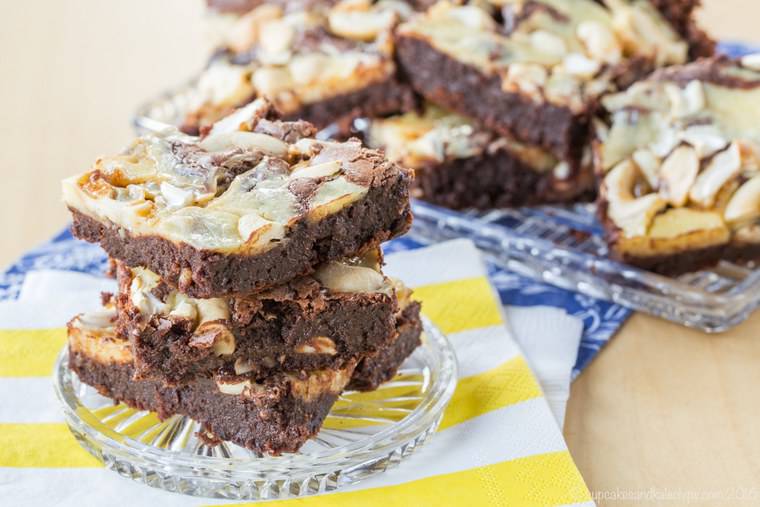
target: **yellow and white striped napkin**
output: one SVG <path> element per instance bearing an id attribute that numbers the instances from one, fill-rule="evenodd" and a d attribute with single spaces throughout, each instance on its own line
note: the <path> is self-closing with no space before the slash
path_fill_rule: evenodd
<path id="1" fill-rule="evenodd" d="M 398 507 L 403 506 L 504 506 L 594 505 L 589 492 L 574 464 L 557 425 L 536 380 L 505 325 L 499 300 L 487 279 L 479 254 L 470 241 L 459 240 L 388 256 L 386 273 L 403 279 L 423 304 L 423 312 L 447 335 L 455 347 L 460 367 L 458 385 L 436 436 L 402 465 L 353 487 L 320 496 L 271 502 L 265 505 Z M 28 274 L 18 300 L 0 303 L 0 438 L 0 492 L 6 505 L 43 505 L 74 506 L 103 505 L 116 499 L 120 505 L 217 505 L 225 502 L 186 497 L 134 483 L 106 470 L 75 442 L 62 420 L 52 389 L 50 375 L 55 357 L 65 341 L 64 323 L 75 313 L 97 307 L 99 291 L 112 289 L 111 281 L 73 272 L 41 271 Z"/>

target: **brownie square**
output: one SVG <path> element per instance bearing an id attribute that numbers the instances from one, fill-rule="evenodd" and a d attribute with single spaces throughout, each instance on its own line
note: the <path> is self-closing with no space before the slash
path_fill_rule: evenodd
<path id="1" fill-rule="evenodd" d="M 123 154 L 99 159 L 91 170 L 63 181 L 64 200 L 74 215 L 73 232 L 76 237 L 100 244 L 110 256 L 132 267 L 147 267 L 167 283 L 192 297 L 205 298 L 252 293 L 273 288 L 298 276 L 310 274 L 319 264 L 356 255 L 408 230 L 411 220 L 409 199 L 410 171 L 386 160 L 380 152 L 365 148 L 356 139 L 340 143 L 313 139 L 314 128 L 309 123 L 279 121 L 268 103 L 258 100 L 208 129 L 203 138 L 190 137 L 171 129 L 139 138 Z"/>
<path id="2" fill-rule="evenodd" d="M 760 58 L 753 55 L 740 60 L 718 57 L 661 70 L 622 93 L 606 97 L 602 102 L 609 114 L 609 121 L 598 124 L 595 160 L 600 182 L 599 214 L 613 255 L 628 263 L 663 274 L 675 275 L 709 266 L 721 260 L 760 260 L 760 135 L 757 128 L 758 106 L 760 102 Z"/>
<path id="3" fill-rule="evenodd" d="M 378 352 L 396 339 L 396 315 L 399 311 L 397 292 L 402 295 L 407 292 L 400 283 L 383 276 L 379 268 L 378 257 L 332 262 L 318 268 L 314 274 L 298 278 L 274 289 L 253 295 L 206 299 L 190 298 L 169 288 L 152 272 L 139 268 L 119 267 L 119 292 L 117 299 L 120 333 L 129 338 L 133 348 L 136 376 L 172 384 L 182 383 L 196 377 L 209 377 L 221 372 L 264 377 L 278 371 L 313 371 L 327 368 L 337 369 Z"/>
<path id="4" fill-rule="evenodd" d="M 156 412 L 162 420 L 176 414 L 185 415 L 201 423 L 206 438 L 211 441 L 226 440 L 263 454 L 279 455 L 284 452 L 295 452 L 310 438 L 316 434 L 331 407 L 349 380 L 355 365 L 349 364 L 338 370 L 323 370 L 305 374 L 278 373 L 264 379 L 252 379 L 245 376 L 198 378 L 180 386 L 168 387 L 157 381 L 135 379 L 129 342 L 118 335 L 112 325 L 113 312 L 77 316 L 68 324 L 69 366 L 83 382 L 94 387 L 103 395 L 136 408 Z"/>
<path id="5" fill-rule="evenodd" d="M 480 126 L 472 120 L 427 103 L 422 110 L 382 119 L 364 119 L 356 124 L 363 130 L 365 139 L 369 146 L 383 149 L 389 159 L 414 170 L 413 196 L 435 204 L 455 209 L 475 208 L 484 210 L 493 208 L 568 202 L 589 199 L 595 190 L 590 148 L 581 167 L 576 167 L 558 159 L 545 149 L 530 145 L 499 135 Z"/>

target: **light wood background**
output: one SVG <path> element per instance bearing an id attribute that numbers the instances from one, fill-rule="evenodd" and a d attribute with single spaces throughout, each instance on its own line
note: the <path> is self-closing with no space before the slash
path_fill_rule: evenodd
<path id="1" fill-rule="evenodd" d="M 60 202 L 59 179 L 87 168 L 98 155 L 118 151 L 133 136 L 129 120 L 138 104 L 162 90 L 186 79 L 202 66 L 208 54 L 201 0 L 132 0 L 128 2 L 95 0 L 4 2 L 0 14 L 0 166 L 3 175 L 0 205 L 0 266 L 6 265 L 30 247 L 43 241 L 63 227 L 69 217 Z M 726 335 L 708 336 L 644 316 L 635 316 L 584 374 L 573 384 L 565 431 L 570 448 L 591 490 L 603 496 L 651 496 L 649 500 L 600 500 L 599 505 L 685 505 L 684 495 L 691 495 L 693 505 L 760 505 L 760 314 Z M 760 42 L 760 2 L 753 0 L 704 0 L 703 24 L 718 38 Z"/>

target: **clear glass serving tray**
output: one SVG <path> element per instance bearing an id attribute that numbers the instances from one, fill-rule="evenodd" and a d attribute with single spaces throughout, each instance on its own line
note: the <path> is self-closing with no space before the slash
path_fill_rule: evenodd
<path id="1" fill-rule="evenodd" d="M 66 349 L 61 353 L 56 364 L 54 378 L 56 393 L 63 406 L 65 420 L 81 445 L 109 468 L 125 477 L 158 488 L 190 495 L 241 500 L 259 500 L 296 497 L 332 491 L 375 475 L 399 464 L 424 444 L 437 428 L 456 385 L 457 367 L 454 352 L 446 337 L 425 319 L 422 344 L 404 364 L 394 379 L 370 393 L 346 392 L 336 402 L 317 436 L 305 444 L 299 452 L 275 457 L 261 457 L 244 448 L 228 443 L 210 447 L 197 438 L 198 424 L 184 416 L 174 416 L 161 422 L 155 414 L 130 408 L 99 395 L 95 389 L 81 382 L 68 368 L 68 355 Z"/>
<path id="2" fill-rule="evenodd" d="M 723 262 L 713 269 L 688 274 L 675 279 L 653 274 L 609 259 L 600 227 L 595 218 L 593 205 L 553 206 L 494 211 L 486 213 L 458 213 L 421 203 L 415 203 L 417 222 L 413 232 L 427 242 L 460 237 L 472 238 L 488 255 L 492 261 L 512 271 L 595 297 L 613 301 L 626 307 L 709 332 L 724 331 L 742 322 L 760 305 L 760 271 L 754 265 L 744 266 Z M 141 106 L 132 120 L 137 132 L 156 131 L 181 122 L 190 104 L 198 100 L 194 79 L 176 89 L 168 92 Z M 738 44 L 722 43 L 721 49 L 734 56 L 750 52 L 754 49 Z"/>
<path id="3" fill-rule="evenodd" d="M 514 272 L 542 280 L 557 286 L 607 300 L 688 326 L 710 332 L 724 331 L 742 322 L 760 305 L 760 269 L 756 266 L 722 262 L 712 269 L 687 274 L 677 278 L 670 278 L 639 269 L 610 259 L 600 226 L 595 218 L 594 205 L 548 206 L 493 211 L 486 213 L 458 213 L 420 202 L 414 202 L 415 221 L 412 234 L 423 242 L 436 242 L 459 237 L 467 237 L 473 240 L 492 262 Z"/>

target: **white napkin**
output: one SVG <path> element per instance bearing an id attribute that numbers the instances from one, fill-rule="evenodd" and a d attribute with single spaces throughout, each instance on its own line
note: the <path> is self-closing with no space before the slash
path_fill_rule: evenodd
<path id="1" fill-rule="evenodd" d="M 116 280 L 71 271 L 51 270 L 30 271 L 26 276 L 17 300 L 0 302 L 0 320 L 5 328 L 29 328 L 58 327 L 63 326 L 75 315 L 100 309 L 100 292 L 116 292 Z M 49 296 L 56 293 L 54 299 Z"/>
<path id="2" fill-rule="evenodd" d="M 543 390 L 552 411 L 560 427 L 563 427 L 566 407 L 571 379 L 572 369 L 576 362 L 583 329 L 583 321 L 558 308 L 545 306 L 529 307 L 505 306 L 506 319 L 511 328 Z"/>

